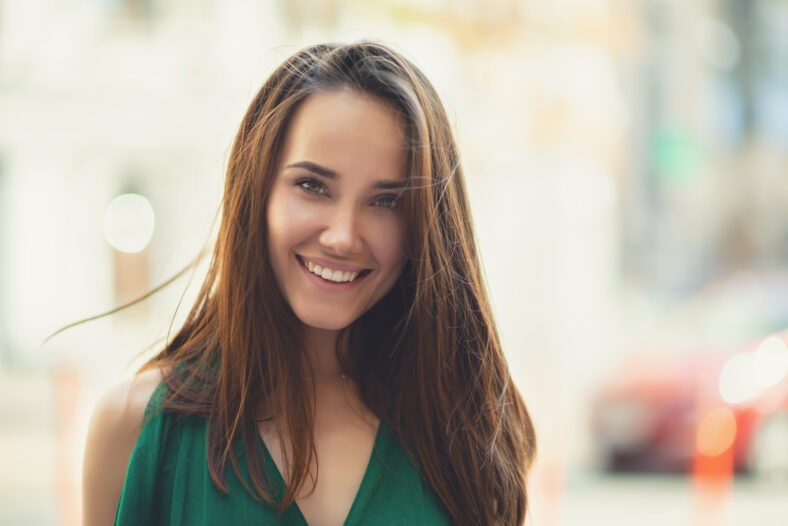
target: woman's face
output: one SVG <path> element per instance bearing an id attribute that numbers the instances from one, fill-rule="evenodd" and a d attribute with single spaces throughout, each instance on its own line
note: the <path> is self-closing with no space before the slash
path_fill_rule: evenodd
<path id="1" fill-rule="evenodd" d="M 390 290 L 400 275 L 404 264 L 404 241 L 405 223 L 398 205 L 400 191 L 405 182 L 406 155 L 403 125 L 398 115 L 382 101 L 349 89 L 315 93 L 307 97 L 294 112 L 285 138 L 281 159 L 267 206 L 268 250 L 273 270 L 281 291 L 297 317 L 309 327 L 336 330 L 346 327 L 374 305 Z"/>

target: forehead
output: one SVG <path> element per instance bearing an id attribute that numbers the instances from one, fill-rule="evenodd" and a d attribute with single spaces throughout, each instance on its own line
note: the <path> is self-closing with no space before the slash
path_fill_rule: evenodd
<path id="1" fill-rule="evenodd" d="M 358 175 L 383 179 L 403 179 L 405 175 L 406 150 L 403 118 L 385 102 L 377 98 L 349 89 L 320 92 L 308 96 L 295 110 L 286 133 L 282 157 L 282 165 L 302 161 L 311 161 L 322 165 L 342 175 Z"/>

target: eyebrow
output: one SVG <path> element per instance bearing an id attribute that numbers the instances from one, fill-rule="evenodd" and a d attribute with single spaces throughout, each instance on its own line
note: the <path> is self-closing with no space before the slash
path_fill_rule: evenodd
<path id="1" fill-rule="evenodd" d="M 286 165 L 285 169 L 294 168 L 301 168 L 328 179 L 335 180 L 340 176 L 334 171 L 309 161 L 301 161 Z M 373 187 L 380 189 L 387 189 L 398 190 L 402 189 L 407 185 L 405 180 L 398 181 L 390 180 L 379 180 L 374 183 Z"/>

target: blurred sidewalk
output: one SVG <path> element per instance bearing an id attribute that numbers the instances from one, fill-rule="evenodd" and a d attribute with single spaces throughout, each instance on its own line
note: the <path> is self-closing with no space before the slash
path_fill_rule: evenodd
<path id="1" fill-rule="evenodd" d="M 29 526 L 57 524 L 58 507 L 57 496 L 60 459 L 59 460 L 57 393 L 55 377 L 50 371 L 7 371 L 0 369 L 0 449 L 3 453 L 0 457 L 0 524 L 7 526 Z"/>

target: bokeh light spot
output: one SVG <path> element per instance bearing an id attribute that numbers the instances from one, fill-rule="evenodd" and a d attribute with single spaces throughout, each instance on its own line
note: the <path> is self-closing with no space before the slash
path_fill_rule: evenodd
<path id="1" fill-rule="evenodd" d="M 107 242 L 118 251 L 126 253 L 138 253 L 146 248 L 152 237 L 155 226 L 155 217 L 153 209 L 150 203 L 143 195 L 128 193 L 116 196 L 108 206 L 104 218 L 104 231 Z"/>
<path id="2" fill-rule="evenodd" d="M 750 353 L 737 353 L 729 359 L 724 365 L 720 373 L 719 382 L 719 392 L 722 399 L 726 402 L 732 404 L 738 404 L 744 402 L 757 394 L 759 388 L 754 381 L 753 365 L 754 360 Z"/>
<path id="3" fill-rule="evenodd" d="M 712 457 L 717 456 L 723 453 L 733 444 L 737 431 L 737 425 L 735 417 L 729 409 L 725 408 L 716 408 L 705 415 L 700 422 L 698 427 L 696 439 L 696 447 L 699 453 Z"/>
<path id="4" fill-rule="evenodd" d="M 780 382 L 788 373 L 788 348 L 783 340 L 775 335 L 764 340 L 755 351 L 754 355 L 753 372 L 755 376 L 755 380 L 758 385 L 765 388 L 773 386 Z"/>

